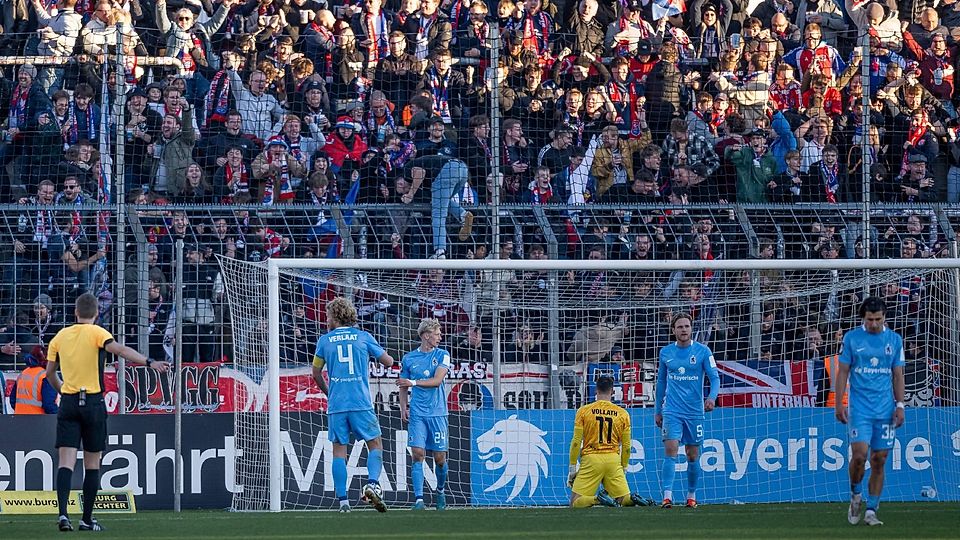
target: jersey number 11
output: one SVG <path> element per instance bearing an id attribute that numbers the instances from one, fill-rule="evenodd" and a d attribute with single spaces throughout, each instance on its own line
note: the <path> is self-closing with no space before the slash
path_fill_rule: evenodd
<path id="1" fill-rule="evenodd" d="M 601 444 L 610 444 L 612 441 L 612 437 L 613 419 L 608 417 L 596 416 L 596 418 L 599 424 L 598 435 L 598 442 Z M 606 440 L 604 440 L 604 427 L 606 430 Z"/>

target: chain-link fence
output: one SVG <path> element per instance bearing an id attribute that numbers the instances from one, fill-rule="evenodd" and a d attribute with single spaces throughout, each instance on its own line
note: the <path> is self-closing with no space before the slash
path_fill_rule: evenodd
<path id="1" fill-rule="evenodd" d="M 20 368 L 12 343 L 45 343 L 56 326 L 71 322 L 71 298 L 88 289 L 103 301 L 102 324 L 156 358 L 172 354 L 176 317 L 183 326 L 184 361 L 231 359 L 231 340 L 214 255 L 258 260 L 269 257 L 686 259 L 924 257 L 955 256 L 955 203 L 960 203 L 954 54 L 960 17 L 955 2 L 935 9 L 919 2 L 690 2 L 504 1 L 497 4 L 462 1 L 331 3 L 273 1 L 176 3 L 142 0 L 128 3 L 66 1 L 41 8 L 5 3 L 0 55 L 0 115 L 5 121 L 0 151 L 0 199 L 3 218 L 3 321 L 16 338 L 4 345 L 3 369 Z M 173 245 L 185 239 L 184 314 L 173 310 Z M 680 283 L 668 276 L 655 276 L 654 290 L 675 295 Z M 461 337 L 486 322 L 469 308 Z M 487 340 L 513 335 L 496 317 Z"/>

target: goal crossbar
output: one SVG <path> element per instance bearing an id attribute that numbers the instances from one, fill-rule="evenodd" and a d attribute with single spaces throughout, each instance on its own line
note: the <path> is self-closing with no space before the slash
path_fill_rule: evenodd
<path id="1" fill-rule="evenodd" d="M 281 259 L 268 260 L 268 272 L 275 274 L 281 269 L 375 270 L 379 269 L 402 270 L 428 270 L 432 269 L 457 270 L 492 270 L 509 269 L 523 271 L 562 271 L 571 269 L 589 271 L 630 270 L 660 272 L 679 271 L 793 270 L 800 268 L 810 270 L 887 270 L 910 269 L 960 269 L 960 258 L 920 259 L 839 259 L 835 260 L 783 259 L 697 260 L 657 260 L 653 261 L 619 260 L 468 260 L 458 259 L 436 260 L 407 259 L 397 260 L 367 259 Z"/>

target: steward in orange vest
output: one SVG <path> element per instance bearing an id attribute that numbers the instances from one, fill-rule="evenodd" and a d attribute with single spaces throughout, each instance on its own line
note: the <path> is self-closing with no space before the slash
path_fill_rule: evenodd
<path id="1" fill-rule="evenodd" d="M 11 392 L 10 401 L 15 414 L 54 414 L 58 413 L 57 392 L 46 379 L 46 357 L 42 347 L 36 346 L 25 358 L 27 366 L 20 374 L 14 383 Z"/>
<path id="2" fill-rule="evenodd" d="M 825 357 L 825 367 L 829 391 L 828 392 L 825 407 L 835 408 L 835 390 L 834 386 L 835 382 L 833 375 L 837 372 L 839 359 L 839 355 L 829 355 Z M 849 389 L 844 395 L 844 405 L 849 406 L 848 400 L 849 394 Z"/>

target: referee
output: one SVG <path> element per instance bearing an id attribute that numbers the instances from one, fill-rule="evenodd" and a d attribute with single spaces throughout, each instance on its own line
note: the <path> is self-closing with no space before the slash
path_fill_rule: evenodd
<path id="1" fill-rule="evenodd" d="M 61 401 L 57 424 L 56 446 L 59 450 L 59 467 L 57 477 L 57 489 L 59 509 L 58 527 L 60 531 L 73 531 L 68 515 L 68 502 L 72 476 L 76 461 L 78 447 L 84 449 L 83 515 L 79 525 L 80 530 L 100 531 L 104 529 L 92 516 L 93 504 L 98 491 L 101 454 L 107 443 L 107 413 L 103 395 L 103 378 L 106 353 L 118 355 L 130 361 L 166 372 L 170 367 L 167 362 L 155 362 L 130 348 L 116 343 L 108 331 L 94 323 L 98 315 L 98 299 L 91 294 L 85 293 L 78 297 L 75 304 L 76 324 L 59 331 L 49 344 L 46 378 L 61 395 Z M 58 364 L 64 377 L 62 382 L 57 375 Z"/>

